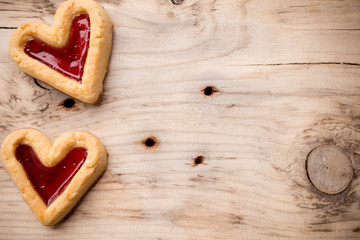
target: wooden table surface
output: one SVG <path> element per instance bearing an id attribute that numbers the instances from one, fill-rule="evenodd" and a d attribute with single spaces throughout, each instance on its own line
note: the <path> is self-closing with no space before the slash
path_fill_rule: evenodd
<path id="1" fill-rule="evenodd" d="M 72 107 L 62 103 L 69 97 L 21 72 L 12 61 L 8 52 L 9 38 L 14 29 L 24 22 L 41 22 L 52 24 L 55 11 L 62 1 L 50 0 L 2 0 L 0 6 L 0 141 L 17 128 L 30 127 L 42 130 L 52 141 L 67 131 L 88 131 L 98 136 L 103 142 L 109 152 L 109 164 L 106 172 L 69 217 L 54 228 L 43 227 L 33 215 L 1 163 L 0 168 L 0 239 L 265 239 L 310 238 L 319 239 L 360 238 L 360 101 L 360 0 L 306 0 L 252 0 L 187 0 L 176 6 L 169 0 L 104 0 L 100 2 L 108 12 L 114 23 L 113 47 L 102 101 L 96 105 L 89 105 L 76 101 Z"/>

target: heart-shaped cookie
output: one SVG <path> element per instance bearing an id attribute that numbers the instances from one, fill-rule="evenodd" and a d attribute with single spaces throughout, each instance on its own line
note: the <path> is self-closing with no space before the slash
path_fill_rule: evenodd
<path id="1" fill-rule="evenodd" d="M 87 103 L 96 103 L 99 99 L 102 93 L 103 87 L 103 82 L 107 69 L 112 43 L 112 35 L 113 25 L 104 8 L 92 0 L 70 0 L 63 3 L 56 12 L 53 27 L 40 23 L 26 23 L 20 26 L 11 36 L 9 48 L 10 54 L 21 70 L 30 75 L 46 83 L 71 96 Z"/>
<path id="2" fill-rule="evenodd" d="M 53 144 L 48 140 L 46 136 L 39 131 L 34 129 L 20 129 L 8 135 L 4 141 L 1 148 L 2 160 L 6 168 L 22 195 L 22 196 L 42 224 L 48 226 L 58 223 L 62 218 L 66 216 L 86 192 L 102 174 L 105 170 L 107 165 L 107 154 L 104 146 L 94 135 L 84 132 L 70 132 L 63 135 L 56 140 Z"/>

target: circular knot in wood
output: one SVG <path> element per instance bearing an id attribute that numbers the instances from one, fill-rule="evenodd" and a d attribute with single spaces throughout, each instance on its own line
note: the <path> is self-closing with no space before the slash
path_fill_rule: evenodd
<path id="1" fill-rule="evenodd" d="M 308 156 L 306 163 L 306 168 L 309 179 L 315 187 L 320 191 L 327 194 L 337 194 L 345 190 L 349 185 L 353 177 L 353 169 L 352 164 L 350 158 L 346 152 L 338 146 L 334 145 L 324 145 L 316 148 L 312 150 Z"/>

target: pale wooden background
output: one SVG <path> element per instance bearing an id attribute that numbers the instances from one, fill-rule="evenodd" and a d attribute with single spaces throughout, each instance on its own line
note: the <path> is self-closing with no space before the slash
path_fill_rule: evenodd
<path id="1" fill-rule="evenodd" d="M 54 228 L 42 227 L 24 201 L 0 162 L 0 239 L 246 239 L 313 238 L 317 239 L 360 238 L 360 156 L 360 1 L 305 0 L 291 1 L 186 0 L 180 5 L 175 5 L 169 0 L 121 0 L 105 0 L 101 2 L 114 22 L 113 48 L 103 98 L 100 104 L 93 106 L 76 101 L 74 108 L 66 109 L 60 104 L 68 97 L 42 83 L 40 88 L 32 78 L 19 71 L 8 54 L 8 41 L 13 30 L 22 23 L 32 21 L 52 24 L 54 13 L 62 1 L 50 0 L 2 0 L 0 4 L 0 142 L 13 130 L 24 127 L 38 128 L 53 140 L 65 132 L 82 130 L 92 132 L 102 140 L 109 153 L 109 164 L 106 172 L 68 219 Z M 346 151 L 352 161 L 354 175 L 348 188 L 340 194 L 328 195 L 316 190 L 306 176 L 305 161 L 310 151 L 320 144 L 336 144 Z M 160 141 L 154 148 L 146 148 L 142 141 L 152 135 Z M 213 86 L 220 91 L 206 97 L 202 91 L 206 86 Z M 205 156 L 204 164 L 194 166 L 193 161 L 198 156 Z"/>

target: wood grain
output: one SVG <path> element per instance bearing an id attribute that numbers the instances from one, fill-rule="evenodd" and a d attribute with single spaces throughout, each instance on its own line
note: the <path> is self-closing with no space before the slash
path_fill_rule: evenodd
<path id="1" fill-rule="evenodd" d="M 1 163 L 0 168 L 0 239 L 254 239 L 319 239 L 360 238 L 360 93 L 360 2 L 355 0 L 341 1 L 285 1 L 185 0 L 181 5 L 174 5 L 171 0 L 113 1 L 101 1 L 114 23 L 113 48 L 102 101 L 93 107 L 76 101 L 74 107 L 66 108 L 62 105 L 67 96 L 19 71 L 10 58 L 7 47 L 13 29 L 26 21 L 38 21 L 52 24 L 54 12 L 62 1 L 6 1 L 0 1 L 0 117 L 1 141 L 13 130 L 23 127 L 38 128 L 53 140 L 66 131 L 89 131 L 100 138 L 109 152 L 109 165 L 106 172 L 68 219 L 54 228 L 44 228 L 37 222 Z M 354 174 L 348 186 L 338 194 L 326 194 L 316 189 L 307 176 L 306 161 L 311 150 L 323 145 L 335 145 L 343 149 L 351 161 Z M 207 96 L 203 91 L 208 85 L 218 89 Z M 156 140 L 154 146 L 146 146 L 145 141 L 150 137 Z M 194 162 L 201 155 L 201 163 Z"/>

